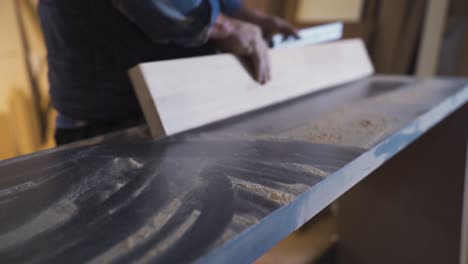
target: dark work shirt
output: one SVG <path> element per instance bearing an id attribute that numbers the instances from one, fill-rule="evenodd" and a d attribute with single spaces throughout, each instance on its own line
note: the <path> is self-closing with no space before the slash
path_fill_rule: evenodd
<path id="1" fill-rule="evenodd" d="M 137 63 L 209 54 L 214 52 L 213 48 L 207 44 L 207 33 L 219 12 L 231 13 L 241 6 L 240 0 L 40 0 L 39 5 L 39 13 L 48 51 L 50 93 L 53 104 L 61 114 L 72 120 L 78 120 L 91 123 L 108 122 L 137 119 L 141 118 L 141 110 L 126 72 Z"/>

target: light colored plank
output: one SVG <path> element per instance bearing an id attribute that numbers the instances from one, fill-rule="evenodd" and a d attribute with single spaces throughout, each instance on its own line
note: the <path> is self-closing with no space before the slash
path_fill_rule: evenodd
<path id="1" fill-rule="evenodd" d="M 153 137 L 157 138 L 166 135 L 170 135 L 198 127 L 294 98 L 316 91 L 358 79 L 373 74 L 373 68 L 364 45 L 361 40 L 355 39 L 326 44 L 293 48 L 274 49 L 269 52 L 272 66 L 272 81 L 263 86 L 255 82 L 236 57 L 229 54 L 225 54 L 156 62 L 141 64 L 130 71 L 130 75 Z"/>

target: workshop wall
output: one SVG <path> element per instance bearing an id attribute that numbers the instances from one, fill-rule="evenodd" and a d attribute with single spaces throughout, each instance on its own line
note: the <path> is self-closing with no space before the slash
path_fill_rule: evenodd
<path id="1" fill-rule="evenodd" d="M 390 74 L 414 74 L 418 71 L 417 66 L 418 56 L 436 56 L 436 74 L 452 76 L 468 76 L 468 0 L 448 0 L 448 14 L 443 26 L 445 28 L 441 42 L 440 54 L 419 54 L 421 51 L 423 30 L 426 22 L 435 18 L 425 16 L 430 4 L 439 4 L 437 0 L 304 0 L 273 1 L 263 0 L 246 0 L 246 3 L 270 13 L 282 16 L 300 28 L 339 20 L 345 22 L 345 38 L 359 37 L 365 40 L 377 73 Z M 432 34 L 431 29 L 428 34 Z"/>
<path id="2" fill-rule="evenodd" d="M 338 0 L 327 1 L 323 0 L 296 0 L 292 1 L 284 1 L 283 16 L 291 22 L 301 28 L 313 25 L 340 20 L 345 22 L 344 38 L 362 38 L 366 43 L 377 72 L 389 74 L 410 74 L 414 72 L 414 63 L 418 49 L 421 29 L 424 18 L 426 0 L 370 0 L 362 1 L 354 0 L 350 1 Z"/>
<path id="3" fill-rule="evenodd" d="M 441 49 L 440 62 L 438 69 L 438 74 L 442 75 L 459 76 L 468 76 L 468 1 L 464 0 L 453 0 L 450 4 L 448 12 L 447 22 Z"/>
<path id="4" fill-rule="evenodd" d="M 347 22 L 358 22 L 361 20 L 363 7 L 364 7 L 364 0 L 349 0 L 345 1 L 339 0 L 300 0 L 298 3 L 297 20 L 303 22 L 313 22 L 337 20 Z"/>
<path id="5" fill-rule="evenodd" d="M 39 23 L 35 9 L 35 5 L 29 0 L 1 0 L 0 5 L 0 31 L 3 37 L 0 43 L 0 159 L 8 158 L 33 152 L 54 146 L 51 134 L 53 111 L 48 111 L 50 104 L 48 94 L 46 52 Z"/>

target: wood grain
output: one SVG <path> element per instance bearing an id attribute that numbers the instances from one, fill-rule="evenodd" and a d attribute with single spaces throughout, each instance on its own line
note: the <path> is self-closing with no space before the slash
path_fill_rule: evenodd
<path id="1" fill-rule="evenodd" d="M 289 48 L 270 50 L 273 81 L 263 86 L 254 81 L 238 59 L 234 55 L 226 54 L 156 62 L 141 64 L 131 70 L 130 75 L 132 81 L 152 134 L 154 138 L 181 132 L 291 99 L 316 91 L 358 79 L 373 74 L 373 67 L 361 40 L 354 39 L 327 44 L 294 48 Z"/>

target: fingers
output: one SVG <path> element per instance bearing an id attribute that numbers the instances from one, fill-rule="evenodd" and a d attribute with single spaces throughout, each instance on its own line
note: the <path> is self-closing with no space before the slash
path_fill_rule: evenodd
<path id="1" fill-rule="evenodd" d="M 272 48 L 274 44 L 273 41 L 273 36 L 276 35 L 272 32 L 271 32 L 264 34 L 264 40 L 267 42 L 268 46 L 268 47 Z"/>
<path id="2" fill-rule="evenodd" d="M 270 66 L 268 48 L 267 43 L 263 40 L 262 32 L 259 27 L 256 27 L 255 34 L 253 38 L 251 43 L 251 47 L 253 47 L 253 51 L 250 55 L 254 69 L 254 74 L 255 78 L 259 83 L 264 84 L 268 82 L 271 78 L 270 73 Z"/>
<path id="3" fill-rule="evenodd" d="M 233 29 L 227 37 L 216 39 L 215 43 L 221 50 L 232 53 L 236 55 L 248 58 L 251 63 L 253 76 L 258 82 L 263 84 L 267 82 L 271 79 L 268 47 L 262 35 L 262 30 L 259 26 L 240 21 L 233 19 L 229 20 Z"/>
<path id="4" fill-rule="evenodd" d="M 266 66 L 266 82 L 270 82 L 272 78 L 271 68 L 271 64 L 269 55 L 268 48 L 266 48 L 265 51 L 265 57 L 264 55 Z"/>
<path id="5" fill-rule="evenodd" d="M 269 54 L 269 47 L 265 45 L 267 44 L 264 41 L 263 45 L 264 47 L 263 52 L 264 52 L 263 56 L 265 65 L 266 82 L 272 81 L 271 80 L 271 66 Z"/>
<path id="6" fill-rule="evenodd" d="M 268 32 L 275 33 L 279 33 L 283 35 L 283 40 L 285 40 L 291 37 L 298 39 L 300 38 L 299 33 L 298 35 L 298 30 L 286 21 L 280 18 L 276 17 L 271 17 L 270 20 L 269 25 L 267 28 Z"/>
<path id="7" fill-rule="evenodd" d="M 283 36 L 283 38 L 284 40 L 288 38 L 292 37 L 296 39 L 299 39 L 300 37 L 297 29 L 296 29 L 288 23 L 287 22 L 283 22 L 278 28 L 279 34 L 280 32 Z"/>
<path id="8" fill-rule="evenodd" d="M 260 40 L 260 42 L 256 43 L 256 47 L 254 52 L 251 56 L 251 58 L 254 70 L 254 76 L 257 81 L 262 84 L 264 84 L 271 80 L 270 61 L 269 59 L 268 48 L 263 40 Z"/>
<path id="9" fill-rule="evenodd" d="M 297 39 L 301 38 L 300 37 L 297 29 L 296 29 L 289 24 L 286 24 L 284 28 L 283 29 L 283 34 L 289 36 L 289 37 L 293 37 Z"/>
<path id="10" fill-rule="evenodd" d="M 256 81 L 263 84 L 262 72 L 261 65 L 261 60 L 259 56 L 256 55 L 258 54 L 253 54 L 251 57 L 251 61 L 252 61 L 254 77 Z"/>

